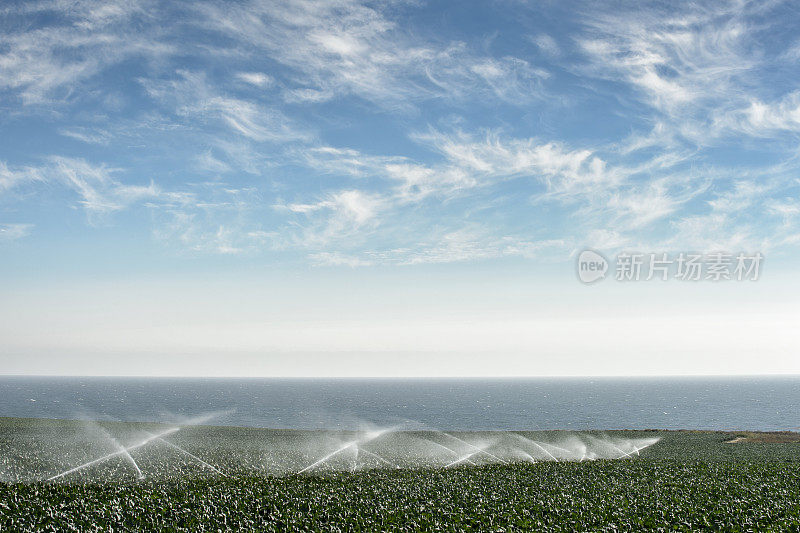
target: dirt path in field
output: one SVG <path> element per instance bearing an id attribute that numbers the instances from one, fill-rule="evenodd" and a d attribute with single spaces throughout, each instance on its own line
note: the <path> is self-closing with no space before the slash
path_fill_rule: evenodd
<path id="1" fill-rule="evenodd" d="M 772 443 L 800 443 L 800 433 L 785 431 L 779 432 L 736 432 L 734 438 L 725 441 L 725 443 L 732 444 L 747 442 Z"/>

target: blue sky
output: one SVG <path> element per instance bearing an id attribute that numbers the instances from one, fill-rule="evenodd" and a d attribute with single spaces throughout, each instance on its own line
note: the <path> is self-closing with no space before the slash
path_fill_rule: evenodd
<path id="1" fill-rule="evenodd" d="M 538 317 L 548 298 L 579 290 L 571 263 L 585 246 L 612 254 L 621 250 L 762 252 L 778 274 L 790 275 L 798 258 L 800 91 L 800 11 L 792 2 L 357 2 L 353 1 L 227 2 L 88 1 L 5 2 L 0 9 L 0 251 L 8 372 L 85 372 L 97 361 L 56 354 L 111 351 L 155 357 L 152 373 L 175 373 L 177 366 L 159 367 L 158 353 L 224 351 L 224 340 L 167 345 L 153 321 L 136 326 L 148 342 L 127 351 L 102 335 L 154 310 L 134 295 L 152 292 L 159 305 L 202 293 L 210 324 L 248 324 L 253 335 L 275 321 L 272 312 L 302 302 L 293 319 L 304 321 L 312 307 L 329 310 L 279 343 L 254 342 L 240 349 L 274 358 L 258 372 L 283 373 L 283 354 L 324 323 L 350 316 L 351 341 L 385 307 L 415 317 L 412 333 L 473 306 L 475 320 L 484 321 L 477 301 L 501 314 Z M 327 342 L 339 352 L 376 352 L 463 353 L 464 345 L 430 340 L 407 346 L 379 328 L 387 342 L 379 346 L 326 338 L 297 350 L 317 354 Z M 746 289 L 761 306 L 780 308 L 782 294 L 797 294 L 785 288 Z M 702 289 L 706 303 L 726 307 L 744 288 Z M 785 353 L 797 339 L 782 340 L 770 372 L 800 371 Z M 32 341 L 37 325 L 51 331 L 81 329 L 80 342 L 60 336 Z M 245 309 L 223 295 L 259 293 L 266 299 Z M 641 373 L 709 371 L 688 364 L 642 369 Z M 509 351 L 547 351 L 533 338 Z M 460 337 L 460 331 L 432 329 L 430 339 Z M 168 315 L 190 323 L 192 311 L 183 306 Z M 487 328 L 486 345 L 510 332 Z M 530 299 L 509 300 L 521 287 L 530 287 Z M 370 286 L 368 305 L 352 292 Z M 656 298 L 676 299 L 674 285 Z M 395 291 L 399 285 L 417 296 L 405 298 Z M 115 373 L 119 361 L 113 360 L 102 372 Z M 225 374 L 211 361 L 205 372 Z M 306 363 L 286 373 L 309 373 Z M 570 374 L 569 365 L 547 371 Z M 362 361 L 341 371 L 351 375 Z M 422 311 L 440 309 L 432 319 Z"/>

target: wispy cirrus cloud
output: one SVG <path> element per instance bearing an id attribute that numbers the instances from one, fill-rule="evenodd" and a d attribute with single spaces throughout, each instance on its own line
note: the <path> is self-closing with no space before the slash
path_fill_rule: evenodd
<path id="1" fill-rule="evenodd" d="M 217 254 L 237 254 L 275 246 L 279 239 L 277 235 L 264 230 L 251 214 L 262 206 L 259 192 L 253 188 L 237 188 L 220 181 L 185 184 L 179 189 L 168 190 L 152 181 L 139 183 L 121 178 L 128 173 L 123 169 L 93 164 L 82 159 L 52 156 L 46 164 L 36 169 L 35 173 L 45 185 L 62 187 L 74 193 L 76 205 L 82 208 L 92 224 L 105 224 L 115 213 L 135 209 L 150 212 L 153 238 L 170 246 L 179 245 L 179 250 Z"/>
<path id="2" fill-rule="evenodd" d="M 235 220 L 227 221 L 216 214 L 210 219 L 205 212 L 174 210 L 163 217 L 153 231 L 155 239 L 171 247 L 178 245 L 176 252 L 181 253 L 185 252 L 206 254 L 237 255 L 255 251 L 271 245 L 275 237 L 267 232 L 254 229 L 251 224 Z"/>
<path id="3" fill-rule="evenodd" d="M 106 130 L 102 129 L 90 129 L 83 127 L 77 127 L 73 128 L 65 128 L 60 130 L 59 134 L 88 144 L 107 145 L 111 142 L 112 134 Z"/>
<path id="4" fill-rule="evenodd" d="M 722 131 L 746 135 L 758 138 L 777 138 L 789 133 L 800 133 L 800 91 L 794 91 L 773 102 L 767 102 L 757 99 L 752 99 L 747 106 L 720 114 L 715 118 L 714 127 Z"/>
<path id="5" fill-rule="evenodd" d="M 582 16 L 587 32 L 574 37 L 588 62 L 576 70 L 587 76 L 608 81 L 621 89 L 614 94 L 635 110 L 634 118 L 650 125 L 650 131 L 634 133 L 622 142 L 623 150 L 632 151 L 649 148 L 676 149 L 689 146 L 700 149 L 730 144 L 732 140 L 752 146 L 757 142 L 797 130 L 798 97 L 795 88 L 774 77 L 776 72 L 797 69 L 789 49 L 767 47 L 765 41 L 784 2 L 741 2 L 732 0 L 712 3 L 704 2 L 675 5 L 623 4 L 613 11 L 588 9 Z M 785 146 L 760 143 L 759 149 L 781 153 Z M 645 107 L 636 110 L 629 97 Z M 784 86 L 790 90 L 781 94 L 780 89 Z"/>
<path id="6" fill-rule="evenodd" d="M 0 187 L 8 191 L 31 194 L 30 189 L 39 187 L 58 188 L 72 193 L 71 202 L 83 209 L 92 220 L 130 207 L 137 204 L 141 205 L 151 201 L 166 205 L 184 202 L 188 199 L 184 193 L 166 191 L 151 181 L 144 183 L 127 182 L 118 177 L 124 170 L 101 164 L 95 164 L 84 159 L 59 156 L 48 156 L 45 163 L 32 167 L 10 167 L 4 162 L 0 161 Z"/>
<path id="7" fill-rule="evenodd" d="M 139 0 L 131 2 L 116 1 L 99 4 L 91 1 L 61 2 L 30 2 L 6 7 L 0 11 L 0 89 L 19 97 L 23 104 L 40 104 L 80 97 L 76 90 L 78 85 L 107 68 L 132 57 L 162 58 L 174 52 L 175 48 L 159 37 L 164 35 L 163 29 L 147 22 L 155 3 L 147 0 Z M 30 28 L 31 17 L 48 18 L 56 22 L 45 26 Z M 146 28 L 145 34 L 132 28 Z"/>
<path id="8" fill-rule="evenodd" d="M 733 168 L 719 174 L 702 199 L 702 204 L 691 211 L 683 213 L 669 222 L 672 230 L 660 246 L 675 248 L 682 245 L 684 249 L 705 250 L 750 250 L 773 251 L 779 246 L 787 244 L 791 236 L 798 232 L 791 211 L 791 202 L 783 203 L 787 195 L 796 196 L 800 190 L 800 185 L 796 180 L 786 179 L 787 174 L 791 175 L 794 171 L 775 167 L 756 171 L 740 171 Z M 783 211 L 781 207 L 789 207 L 788 211 Z"/>
<path id="9" fill-rule="evenodd" d="M 590 149 L 570 149 L 558 142 L 543 142 L 536 139 L 503 138 L 490 132 L 481 139 L 461 132 L 449 136 L 435 131 L 427 134 L 415 135 L 416 139 L 433 147 L 441 153 L 451 165 L 464 169 L 475 175 L 483 175 L 490 179 L 519 176 L 537 177 L 554 193 L 567 193 L 583 186 L 591 186 L 616 180 L 615 172 L 607 172 L 606 162 Z"/>
<path id="10" fill-rule="evenodd" d="M 685 4 L 671 10 L 666 4 L 661 6 L 634 4 L 612 11 L 593 11 L 585 17 L 585 23 L 589 29 L 589 34 L 577 38 L 579 44 L 592 61 L 588 67 L 590 74 L 630 85 L 642 99 L 652 106 L 667 114 L 681 113 L 688 106 L 702 105 L 710 100 L 727 99 L 734 91 L 734 84 L 754 66 L 757 56 L 747 45 L 751 35 L 744 17 L 749 8 L 746 2 L 731 1 L 718 3 L 713 6 L 704 4 Z"/>
<path id="11" fill-rule="evenodd" d="M 504 138 L 496 134 L 488 134 L 482 140 L 459 133 L 452 135 L 435 134 L 418 137 L 422 141 L 428 141 L 446 157 L 448 172 L 454 168 L 474 176 L 483 176 L 483 181 L 491 182 L 511 179 L 524 180 L 530 183 L 528 195 L 534 204 L 556 203 L 590 221 L 604 220 L 606 224 L 624 226 L 630 229 L 638 229 L 675 212 L 679 206 L 704 190 L 707 184 L 695 182 L 672 170 L 672 164 L 666 163 L 659 157 L 642 163 L 632 164 L 624 160 L 616 160 L 613 165 L 604 158 L 614 155 L 606 148 L 571 148 L 562 143 L 544 142 L 534 139 Z M 645 174 L 649 174 L 653 178 L 644 179 Z"/>
<path id="12" fill-rule="evenodd" d="M 370 249 L 368 256 L 337 255 L 331 251 L 315 252 L 313 257 L 330 258 L 334 262 L 346 257 L 344 264 L 374 263 L 384 259 L 390 262 L 442 262 L 449 253 L 454 261 L 465 255 L 478 259 L 518 253 L 531 247 L 512 245 L 526 240 L 514 235 L 512 214 L 495 220 L 504 233 L 495 234 L 492 246 L 481 246 L 477 235 L 464 232 L 464 225 L 472 223 L 464 219 L 448 221 L 438 216 L 425 217 L 424 213 L 433 213 L 452 202 L 489 196 L 504 183 L 518 183 L 515 188 L 524 191 L 531 206 L 552 205 L 573 222 L 562 232 L 542 241 L 577 242 L 596 225 L 604 225 L 619 235 L 639 231 L 678 212 L 689 201 L 708 189 L 708 181 L 695 181 L 657 160 L 634 166 L 607 163 L 597 151 L 583 148 L 571 149 L 563 144 L 510 137 L 491 132 L 477 138 L 460 131 L 446 133 L 431 129 L 428 133 L 412 135 L 413 140 L 440 155 L 437 162 L 422 163 L 406 157 L 365 155 L 353 149 L 319 147 L 305 162 L 315 168 L 349 177 L 356 184 L 370 183 L 378 192 L 366 194 L 344 189 L 313 203 L 289 205 L 286 209 L 306 215 L 307 220 L 295 222 L 302 228 L 302 244 L 318 250 L 332 244 L 330 237 L 336 234 L 352 235 L 362 224 L 352 224 L 354 213 L 368 213 L 369 229 L 385 241 L 398 243 L 395 248 Z M 415 244 L 392 230 L 413 212 L 418 229 L 412 234 L 421 238 L 434 232 L 439 235 L 423 254 L 419 240 Z M 341 195 L 351 195 L 357 199 L 370 198 L 370 209 L 355 211 L 338 201 Z M 644 179 L 645 172 L 657 172 L 662 175 L 656 180 Z M 491 240 L 484 232 L 481 238 Z"/>
<path id="13" fill-rule="evenodd" d="M 6 243 L 18 240 L 28 236 L 32 231 L 34 227 L 34 224 L 24 223 L 8 223 L 4 224 L 0 224 L 0 243 Z"/>
<path id="14" fill-rule="evenodd" d="M 44 180 L 41 169 L 32 166 L 16 167 L 9 167 L 6 162 L 0 160 L 0 193 L 6 192 L 24 184 L 32 182 L 40 182 Z"/>
<path id="15" fill-rule="evenodd" d="M 309 254 L 309 258 L 317 265 L 326 266 L 334 266 L 363 267 L 379 265 L 388 265 L 409 266 L 427 264 L 439 264 L 480 261 L 508 257 L 523 257 L 531 259 L 545 259 L 562 254 L 568 254 L 573 244 L 557 239 L 534 241 L 514 236 L 496 237 L 493 232 L 475 225 L 447 232 L 430 235 L 412 247 L 402 247 L 383 250 L 367 250 L 359 253 L 335 252 L 317 252 Z"/>
<path id="16" fill-rule="evenodd" d="M 91 215 L 107 213 L 120 210 L 135 202 L 158 197 L 161 193 L 160 189 L 152 183 L 145 185 L 137 185 L 121 183 L 114 175 L 120 170 L 100 165 L 95 165 L 82 159 L 70 158 L 56 156 L 49 159 L 51 164 L 44 169 L 44 173 L 50 181 L 57 181 L 74 191 L 79 197 L 78 203 Z"/>
<path id="17" fill-rule="evenodd" d="M 302 229 L 298 241 L 302 246 L 312 248 L 329 245 L 345 239 L 352 239 L 357 236 L 361 237 L 366 230 L 377 227 L 381 222 L 383 211 L 390 205 L 383 196 L 355 189 L 332 192 L 322 199 L 313 203 L 296 203 L 274 206 L 280 210 L 285 210 L 304 217 L 308 224 L 299 223 Z"/>
<path id="18" fill-rule="evenodd" d="M 275 82 L 274 78 L 263 72 L 239 72 L 235 75 L 237 79 L 259 88 L 266 88 L 272 86 Z"/>
<path id="19" fill-rule="evenodd" d="M 235 134 L 256 142 L 275 141 L 288 141 L 308 138 L 308 133 L 302 131 L 279 109 L 225 94 L 219 87 L 209 82 L 204 72 L 192 72 L 179 69 L 170 79 L 140 79 L 150 97 L 175 116 L 191 123 L 198 120 L 204 121 L 215 120 Z"/>
<path id="20" fill-rule="evenodd" d="M 324 102 L 336 97 L 355 95 L 376 103 L 393 107 L 406 107 L 423 98 L 448 97 L 458 98 L 482 93 L 506 100 L 521 102 L 540 95 L 542 82 L 549 74 L 524 59 L 511 56 L 493 57 L 475 53 L 463 42 L 420 42 L 383 12 L 385 6 L 364 4 L 350 0 L 322 3 L 305 0 L 288 3 L 278 3 L 255 0 L 240 5 L 201 3 L 196 6 L 198 23 L 240 43 L 245 53 L 266 54 L 291 71 L 291 78 L 284 82 L 284 97 L 291 102 Z"/>

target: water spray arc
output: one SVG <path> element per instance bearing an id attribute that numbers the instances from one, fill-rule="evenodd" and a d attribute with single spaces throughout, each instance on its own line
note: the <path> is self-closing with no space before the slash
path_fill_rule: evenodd
<path id="1" fill-rule="evenodd" d="M 354 440 L 349 442 L 318 460 L 314 462 L 297 472 L 299 474 L 304 473 L 319 465 L 323 464 L 333 457 L 355 446 L 358 454 L 359 446 L 374 440 L 387 433 L 393 430 L 388 428 L 386 429 L 376 430 L 367 432 L 365 436 L 361 439 Z"/>
<path id="2" fill-rule="evenodd" d="M 193 454 L 169 441 L 168 441 L 161 437 L 155 437 L 158 441 L 171 447 L 195 460 L 204 466 L 225 477 L 229 477 L 219 469 Z"/>
<path id="3" fill-rule="evenodd" d="M 142 471 L 132 456 L 127 449 L 114 439 L 114 441 L 118 447 L 119 451 L 123 453 L 123 455 L 126 459 L 133 467 L 137 473 L 137 479 L 141 480 L 145 477 Z"/>
<path id="4" fill-rule="evenodd" d="M 423 438 L 424 442 L 432 444 L 448 452 L 457 458 L 462 457 L 457 452 L 431 439 Z M 473 461 L 466 460 L 465 462 L 469 463 L 474 465 Z"/>
<path id="5" fill-rule="evenodd" d="M 122 455 L 130 455 L 129 452 L 144 446 L 156 439 L 172 434 L 180 430 L 180 428 L 171 428 L 158 434 L 150 436 L 137 444 L 127 447 L 122 447 L 122 449 L 83 464 L 60 473 L 47 479 L 47 481 L 52 481 L 101 463 L 115 457 Z M 138 468 L 137 464 L 137 471 L 141 472 Z"/>
<path id="6" fill-rule="evenodd" d="M 102 430 L 103 434 L 112 442 L 114 446 L 117 450 L 135 470 L 137 475 L 137 479 L 141 480 L 145 477 L 142 471 L 133 457 L 125 447 L 114 437 L 104 430 Z"/>
<path id="7" fill-rule="evenodd" d="M 358 453 L 363 453 L 375 458 L 384 463 L 394 468 L 398 469 L 402 468 L 400 466 L 387 460 L 375 453 L 360 447 L 358 449 Z"/>
<path id="8" fill-rule="evenodd" d="M 474 451 L 444 466 L 446 467 L 443 468 L 447 468 L 469 461 L 470 458 L 479 453 L 479 451 Z"/>
<path id="9" fill-rule="evenodd" d="M 307 466 L 297 473 L 300 474 L 305 472 L 319 465 L 325 463 L 329 459 L 346 450 L 357 444 L 357 441 L 352 441 L 339 448 L 313 463 Z"/>
<path id="10" fill-rule="evenodd" d="M 534 446 L 547 455 L 551 459 L 556 462 L 559 462 L 559 460 L 547 450 L 538 442 L 523 436 L 518 433 L 512 433 L 516 438 L 526 443 Z"/>
<path id="11" fill-rule="evenodd" d="M 475 453 L 481 453 L 486 455 L 502 463 L 508 462 L 497 456 L 486 451 L 485 448 L 481 448 L 470 443 L 462 439 L 460 439 L 448 433 L 443 432 L 442 434 L 463 444 L 464 444 L 470 448 L 475 450 Z"/>

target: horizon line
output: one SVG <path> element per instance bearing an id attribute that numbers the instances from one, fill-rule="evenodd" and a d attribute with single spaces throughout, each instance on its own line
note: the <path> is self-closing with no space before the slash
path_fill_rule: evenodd
<path id="1" fill-rule="evenodd" d="M 135 374 L 59 374 L 37 373 L 0 373 L 0 379 L 13 377 L 50 378 L 116 378 L 155 379 L 315 379 L 345 380 L 349 379 L 372 380 L 398 379 L 402 380 L 423 379 L 450 379 L 454 380 L 497 379 L 533 379 L 578 378 L 596 379 L 613 378 L 715 378 L 738 377 L 742 378 L 753 377 L 795 377 L 800 378 L 800 373 L 746 373 L 694 374 L 690 373 L 680 374 L 594 374 L 590 375 L 566 374 L 534 375 L 399 375 L 371 375 L 367 376 L 351 375 L 248 375 L 157 375 Z"/>

